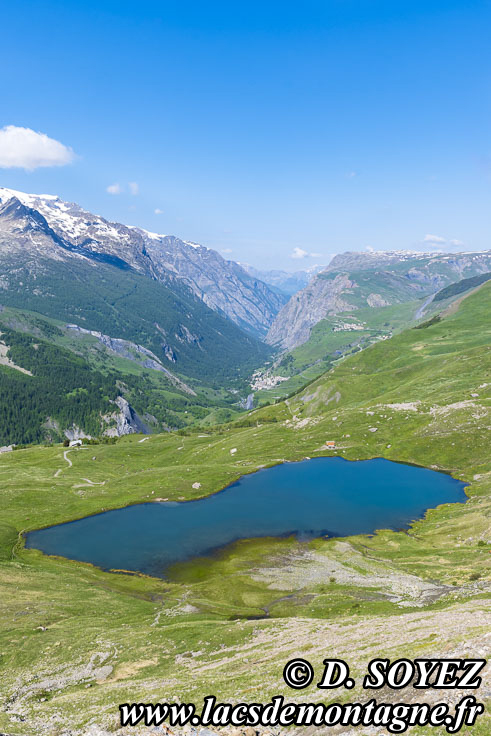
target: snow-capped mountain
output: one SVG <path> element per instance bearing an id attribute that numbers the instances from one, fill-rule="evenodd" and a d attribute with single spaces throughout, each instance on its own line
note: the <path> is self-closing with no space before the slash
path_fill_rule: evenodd
<path id="1" fill-rule="evenodd" d="M 130 268 L 153 279 L 165 282 L 173 278 L 180 279 L 209 307 L 221 313 L 243 328 L 256 335 L 265 335 L 275 316 L 287 299 L 279 294 L 258 278 L 250 275 L 237 263 L 226 260 L 214 250 L 201 245 L 184 241 L 176 237 L 154 233 L 135 227 L 107 221 L 101 216 L 88 212 L 76 204 L 66 202 L 54 195 L 28 194 L 0 187 L 0 246 L 3 254 L 19 248 L 32 255 L 37 252 L 56 259 L 79 257 L 103 261 L 122 268 Z"/>
<path id="2" fill-rule="evenodd" d="M 144 272 L 151 269 L 151 263 L 145 253 L 145 243 L 143 237 L 135 230 L 119 223 L 110 223 L 100 216 L 91 214 L 74 203 L 68 203 L 53 195 L 42 195 L 28 194 L 9 189 L 0 188 L 0 201 L 4 207 L 0 210 L 1 220 L 8 212 L 12 224 L 14 218 L 26 217 L 29 210 L 31 219 L 37 214 L 42 217 L 37 219 L 38 228 L 29 227 L 32 235 L 48 226 L 50 233 L 55 235 L 55 242 L 69 251 L 89 257 L 93 254 L 104 254 L 112 257 L 139 271 Z M 37 241 L 31 237 L 31 243 L 34 247 Z M 0 225 L 5 233 L 5 220 Z M 19 208 L 18 203 L 24 207 Z"/>
<path id="3" fill-rule="evenodd" d="M 23 310 L 57 320 L 65 330 L 67 324 L 76 325 L 93 335 L 97 332 L 114 340 L 124 340 L 152 353 L 162 365 L 187 383 L 188 379 L 213 388 L 244 380 L 252 369 L 269 355 L 269 349 L 252 334 L 248 334 L 224 314 L 212 309 L 190 289 L 187 281 L 154 261 L 147 251 L 147 237 L 136 229 L 111 223 L 52 198 L 21 196 L 22 200 L 10 191 L 2 190 L 0 207 L 0 315 L 7 308 Z M 193 254 L 199 249 L 187 246 Z"/>

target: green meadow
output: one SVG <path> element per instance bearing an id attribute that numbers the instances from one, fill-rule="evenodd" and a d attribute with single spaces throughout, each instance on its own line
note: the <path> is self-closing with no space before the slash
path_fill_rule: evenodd
<path id="1" fill-rule="evenodd" d="M 255 400 L 260 404 L 268 403 L 274 398 L 285 398 L 301 389 L 306 384 L 317 378 L 342 360 L 365 349 L 375 343 L 397 334 L 423 320 L 419 316 L 419 311 L 427 300 L 423 298 L 381 307 L 369 307 L 358 298 L 356 309 L 327 317 L 316 324 L 312 329 L 308 340 L 295 348 L 275 363 L 274 373 L 289 378 L 272 389 L 257 391 Z M 452 299 L 444 295 L 443 299 L 427 305 L 424 310 L 426 319 L 442 311 L 451 303 Z M 465 281 L 473 282 L 473 278 Z"/>
<path id="2" fill-rule="evenodd" d="M 299 699 L 282 681 L 283 664 L 296 655 L 309 659 L 320 673 L 324 657 L 346 658 L 358 683 L 354 691 L 333 694 L 332 699 L 368 700 L 359 683 L 371 657 L 482 657 L 491 624 L 490 576 L 491 522 L 490 400 L 491 396 L 491 286 L 488 282 L 436 319 L 395 335 L 343 360 L 293 396 L 215 427 L 149 436 L 130 435 L 113 444 L 97 444 L 67 450 L 60 445 L 31 447 L 0 455 L 1 516 L 0 521 L 0 732 L 21 736 L 75 732 L 94 724 L 117 731 L 119 702 L 198 701 L 211 692 L 222 700 L 265 701 L 279 693 Z M 350 460 L 380 457 L 445 471 L 468 483 L 466 504 L 447 504 L 430 510 L 407 531 L 380 530 L 374 535 L 300 542 L 295 539 L 243 540 L 207 558 L 176 566 L 167 581 L 119 571 L 109 572 L 23 548 L 23 532 L 125 505 L 161 499 L 186 500 L 214 493 L 246 473 L 282 462 L 334 454 Z M 491 732 L 491 720 L 484 715 L 471 733 L 482 736 Z M 313 686 L 302 693 L 302 700 L 322 700 Z M 335 441 L 336 450 L 327 450 L 324 442 Z M 384 691 L 377 698 L 395 697 Z"/>

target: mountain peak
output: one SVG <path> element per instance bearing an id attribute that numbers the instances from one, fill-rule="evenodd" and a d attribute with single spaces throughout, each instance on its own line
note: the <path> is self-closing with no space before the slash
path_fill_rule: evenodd
<path id="1" fill-rule="evenodd" d="M 13 199 L 20 218 L 20 206 L 36 213 L 38 225 L 45 224 L 47 237 L 30 239 L 18 244 L 25 253 L 32 249 L 39 254 L 41 247 L 43 255 L 50 254 L 50 243 L 53 258 L 60 258 L 59 245 L 65 250 L 62 258 L 82 256 L 92 260 L 110 263 L 121 268 L 131 268 L 143 275 L 164 283 L 175 278 L 181 279 L 194 294 L 213 310 L 226 316 L 242 328 L 258 336 L 264 336 L 278 311 L 287 298 L 263 282 L 251 277 L 237 262 L 225 260 L 219 253 L 208 247 L 170 235 L 163 235 L 140 228 L 106 220 L 103 216 L 91 213 L 76 204 L 67 202 L 54 195 L 28 194 L 0 187 L 0 202 L 3 207 Z M 5 234 L 11 228 L 10 243 L 5 239 L 5 248 L 13 247 L 14 224 L 11 215 L 0 214 L 0 227 Z"/>
<path id="2" fill-rule="evenodd" d="M 4 187 L 0 187 L 0 202 L 5 203 L 9 198 L 10 200 L 13 196 L 24 204 L 31 205 L 37 200 L 54 201 L 61 200 L 57 195 L 43 194 L 29 194 L 16 190 Z"/>
<path id="3" fill-rule="evenodd" d="M 49 226 L 45 218 L 35 209 L 25 204 L 14 195 L 4 201 L 0 206 L 0 221 L 18 231 L 26 232 L 28 230 L 41 230 L 54 236 L 54 233 L 50 232 Z"/>

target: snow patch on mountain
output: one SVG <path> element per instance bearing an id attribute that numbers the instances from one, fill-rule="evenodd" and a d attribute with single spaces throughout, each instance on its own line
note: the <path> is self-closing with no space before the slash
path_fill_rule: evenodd
<path id="1" fill-rule="evenodd" d="M 43 217 L 48 226 L 44 232 L 28 233 L 22 242 L 17 241 L 17 250 L 24 250 L 29 254 L 36 248 L 49 257 L 58 258 L 80 255 L 96 261 L 103 261 L 121 268 L 131 268 L 151 278 L 169 284 L 169 278 L 177 278 L 183 281 L 199 299 L 212 309 L 227 317 L 241 327 L 257 336 L 265 336 L 276 315 L 287 299 L 262 281 L 251 276 L 236 262 L 225 260 L 217 251 L 192 241 L 185 241 L 176 237 L 152 232 L 141 228 L 108 221 L 100 215 L 93 214 L 73 203 L 66 202 L 54 195 L 29 194 L 6 188 L 0 188 L 0 203 L 2 207 L 10 200 L 16 201 Z M 6 248 L 16 248 L 15 241 L 7 236 L 17 234 L 18 228 L 11 217 L 11 221 L 0 223 L 0 229 L 6 233 Z M 50 237 L 54 234 L 55 243 L 50 242 Z"/>

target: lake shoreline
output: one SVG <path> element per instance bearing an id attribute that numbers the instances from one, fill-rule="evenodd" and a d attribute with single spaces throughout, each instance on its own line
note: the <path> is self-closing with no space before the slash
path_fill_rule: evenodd
<path id="1" fill-rule="evenodd" d="M 238 541 L 249 540 L 292 538 L 308 541 L 320 538 L 343 538 L 377 534 L 385 529 L 395 532 L 406 531 L 425 518 L 428 511 L 447 504 L 464 503 L 468 500 L 467 483 L 447 473 L 406 462 L 396 462 L 379 457 L 355 461 L 332 455 L 289 462 L 276 463 L 260 469 L 274 474 L 266 482 L 258 471 L 244 474 L 218 491 L 198 498 L 181 501 L 143 501 L 112 509 L 108 509 L 73 520 L 23 532 L 24 549 L 36 549 L 47 555 L 91 564 L 105 571 L 127 571 L 167 579 L 166 571 L 174 565 L 201 557 L 208 557 Z M 91 540 L 97 542 L 120 529 L 121 539 L 125 540 L 123 547 L 114 539 L 113 545 L 101 543 L 98 554 L 112 556 L 114 550 L 133 547 L 134 558 L 119 560 L 116 564 L 105 564 L 89 557 L 96 555 L 95 551 L 80 559 L 77 555 L 87 546 L 86 533 L 80 537 L 81 525 L 93 530 Z M 444 489 L 433 482 L 440 475 L 445 475 L 455 483 L 454 492 L 462 495 L 462 500 L 439 501 Z M 393 475 L 396 465 L 432 473 L 431 477 L 422 476 L 416 479 Z M 141 554 L 150 548 L 161 561 L 158 575 L 151 571 Z M 161 538 L 161 527 L 154 528 L 157 513 L 168 527 L 165 545 Z M 300 486 L 304 488 L 303 505 L 294 512 Z M 371 483 L 372 491 L 368 501 L 362 489 L 365 482 Z M 393 495 L 394 482 L 407 489 L 402 495 Z M 53 543 L 65 545 L 67 554 L 53 552 Z M 348 484 L 341 498 L 335 484 Z M 102 531 L 103 518 L 110 514 L 109 527 Z M 120 527 L 133 517 L 136 521 L 122 532 Z M 186 519 L 197 519 L 186 532 Z M 326 526 L 318 524 L 323 512 L 326 519 Z M 178 556 L 165 558 L 170 548 Z M 227 511 L 234 498 L 239 505 Z M 142 540 L 139 546 L 134 541 L 139 535 Z M 296 465 L 293 479 L 289 469 Z M 223 513 L 231 515 L 225 526 L 225 518 Z M 271 505 L 260 511 L 265 501 Z M 206 511 L 213 513 L 206 522 Z M 154 538 L 155 549 L 148 546 Z M 238 489 L 241 482 L 249 487 Z M 178 531 L 176 524 L 185 525 Z M 222 536 L 214 541 L 213 534 Z M 405 502 L 409 508 L 400 507 Z"/>

